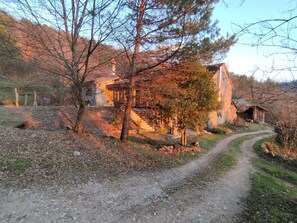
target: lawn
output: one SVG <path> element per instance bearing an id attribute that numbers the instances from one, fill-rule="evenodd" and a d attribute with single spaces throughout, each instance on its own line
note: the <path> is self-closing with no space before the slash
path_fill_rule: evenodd
<path id="1" fill-rule="evenodd" d="M 252 188 L 249 196 L 246 200 L 246 210 L 243 214 L 243 222 L 297 222 L 297 172 L 290 170 L 278 162 L 274 162 L 274 159 L 256 158 L 252 162 L 257 169 L 257 171 L 251 175 L 252 184 Z M 261 150 L 261 142 L 256 143 L 254 148 L 258 154 Z"/>

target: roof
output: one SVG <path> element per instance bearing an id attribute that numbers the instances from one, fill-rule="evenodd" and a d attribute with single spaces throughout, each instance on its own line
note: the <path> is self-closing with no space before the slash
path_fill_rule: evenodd
<path id="1" fill-rule="evenodd" d="M 226 70 L 226 73 L 224 72 L 227 76 L 228 78 L 228 80 L 233 90 L 233 85 L 231 77 L 226 67 L 225 63 L 216 63 L 218 64 L 205 65 L 208 71 L 212 72 L 216 73 L 215 72 L 219 71 L 221 66 L 225 66 Z M 109 89 L 113 89 L 126 88 L 128 87 L 128 79 L 124 78 L 126 79 L 115 78 L 114 81 L 114 83 L 110 84 L 107 86 Z M 149 75 L 147 78 L 145 75 L 143 79 L 143 76 L 141 82 L 145 81 L 149 81 L 150 79 Z M 137 85 L 139 83 L 139 79 L 136 82 Z M 137 77 L 139 78 L 139 76 Z"/>
<path id="2" fill-rule="evenodd" d="M 219 64 L 214 64 L 206 65 L 206 67 L 209 71 L 214 72 L 218 71 L 221 66 L 225 64 L 223 63 L 217 63 Z"/>
<path id="3" fill-rule="evenodd" d="M 232 100 L 238 111 L 245 111 L 250 108 L 254 108 L 256 107 L 267 112 L 268 110 L 259 105 L 259 103 L 258 102 L 244 99 L 234 99 Z"/>

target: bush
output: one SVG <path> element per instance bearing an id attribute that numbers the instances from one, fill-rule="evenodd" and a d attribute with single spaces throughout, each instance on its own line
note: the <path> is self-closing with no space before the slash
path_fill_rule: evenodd
<path id="1" fill-rule="evenodd" d="M 237 117 L 234 124 L 235 126 L 240 127 L 247 126 L 246 121 L 243 119 L 239 117 Z"/>
<path id="2" fill-rule="evenodd" d="M 261 145 L 262 152 L 267 153 L 265 154 L 270 154 L 274 157 L 276 154 L 280 154 L 281 150 L 279 146 L 279 145 L 272 141 L 265 141 L 267 142 L 263 142 Z"/>
<path id="3" fill-rule="evenodd" d="M 157 128 L 156 131 L 157 134 L 168 134 L 166 133 L 171 132 L 170 128 L 169 130 L 166 128 Z"/>
<path id="4" fill-rule="evenodd" d="M 214 134 L 221 134 L 219 135 L 227 134 L 227 131 L 223 129 L 219 128 L 213 128 L 206 130 Z"/>
<path id="5" fill-rule="evenodd" d="M 289 125 L 280 125 L 278 122 L 278 125 L 275 125 L 275 132 L 277 133 L 277 137 L 276 138 L 277 142 L 281 144 L 285 149 L 289 151 L 293 151 L 297 152 L 297 126 Z"/>
<path id="6" fill-rule="evenodd" d="M 5 100 L 3 100 L 2 103 L 4 106 L 13 106 L 14 104 L 11 100 L 7 99 Z"/>
<path id="7" fill-rule="evenodd" d="M 121 124 L 121 120 L 116 117 L 113 117 L 111 121 L 108 123 L 115 125 L 117 125 Z"/>

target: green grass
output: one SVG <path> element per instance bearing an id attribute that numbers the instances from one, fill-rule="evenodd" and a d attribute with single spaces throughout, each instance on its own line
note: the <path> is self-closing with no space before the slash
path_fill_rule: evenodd
<path id="1" fill-rule="evenodd" d="M 274 177 L 284 180 L 297 186 L 297 174 L 294 172 L 281 167 L 280 165 L 270 163 L 270 162 L 264 160 L 256 159 L 253 162 L 255 166 L 263 171 L 268 174 Z"/>
<path id="2" fill-rule="evenodd" d="M 246 127 L 233 127 L 237 133 L 254 132 L 256 131 L 267 130 L 271 129 L 271 126 L 267 125 L 268 124 L 264 124 L 254 123 L 248 122 Z"/>
<path id="3" fill-rule="evenodd" d="M 247 208 L 242 217 L 241 222 L 297 222 L 297 173 L 289 170 L 283 166 L 279 164 L 272 163 L 272 160 L 266 160 L 262 158 L 257 158 L 253 160 L 253 164 L 258 168 L 259 172 L 252 174 L 251 178 L 252 182 L 252 186 L 250 194 L 246 201 L 246 206 Z M 262 140 L 254 145 L 255 150 L 259 153 Z"/>
<path id="4" fill-rule="evenodd" d="M 185 184 L 187 188 L 192 187 L 200 187 L 210 183 L 214 182 L 225 173 L 235 167 L 237 163 L 238 157 L 241 153 L 240 145 L 246 140 L 253 136 L 247 136 L 239 138 L 234 140 L 229 143 L 227 149 L 223 152 L 217 155 L 212 161 L 208 163 L 208 165 L 196 174 L 192 175 L 185 180 L 181 185 L 177 185 L 177 187 L 170 189 L 168 193 L 174 193 L 181 189 Z"/>
<path id="5" fill-rule="evenodd" d="M 284 181 L 270 175 L 266 175 L 261 173 L 256 173 L 252 175 L 252 189 L 249 197 L 247 201 L 247 205 L 248 209 L 244 214 L 246 222 L 296 222 L 297 218 L 297 188 L 286 184 Z"/>
<path id="6" fill-rule="evenodd" d="M 226 137 L 226 135 L 218 135 L 212 134 L 214 135 L 210 135 L 199 137 L 199 141 L 200 145 L 203 149 L 208 151 L 209 150 L 214 147 L 216 143 Z"/>
<path id="7" fill-rule="evenodd" d="M 7 156 L 0 159 L 0 170 L 4 172 L 5 171 L 7 171 L 13 173 L 20 173 L 25 171 L 31 165 L 33 161 L 29 159 L 21 157 L 15 156 Z"/>
<path id="8" fill-rule="evenodd" d="M 217 142 L 221 140 L 228 135 L 219 135 L 213 134 L 200 137 L 197 141 L 197 137 L 191 138 L 188 139 L 188 144 L 191 144 L 193 142 L 199 141 L 202 152 L 191 152 L 172 155 L 162 154 L 158 153 L 156 148 L 153 147 L 157 145 L 160 146 L 166 144 L 178 144 L 179 141 L 165 140 L 154 143 L 146 141 L 142 142 L 139 141 L 129 142 L 129 147 L 135 151 L 153 160 L 158 166 L 165 167 L 171 167 L 181 165 L 203 156 L 205 154 L 215 146 Z M 207 168 L 206 172 L 212 172 L 212 176 L 213 174 L 219 175 L 233 168 L 236 164 L 238 155 L 241 153 L 240 146 L 242 142 L 252 137 L 253 136 L 246 136 L 234 140 L 229 143 L 227 150 L 219 154 L 210 164 Z"/>
<path id="9" fill-rule="evenodd" d="M 232 141 L 228 144 L 228 146 L 227 150 L 221 153 L 213 160 L 209 166 L 208 171 L 212 173 L 212 175 L 219 175 L 223 173 L 232 169 L 237 163 L 237 159 L 241 152 L 240 147 L 241 144 L 246 140 L 252 137 L 253 136 L 244 136 L 246 137 L 241 137 Z"/>
<path id="10" fill-rule="evenodd" d="M 208 151 L 213 148 L 218 141 L 227 136 L 225 135 L 208 135 L 197 138 L 198 137 L 188 137 L 188 145 L 195 142 L 199 141 L 202 152 L 188 152 L 179 154 L 171 155 L 164 154 L 157 152 L 157 148 L 161 147 L 163 145 L 178 145 L 180 140 L 181 139 L 161 139 L 159 138 L 153 139 L 149 137 L 141 140 L 134 137 L 129 143 L 128 141 L 129 148 L 154 161 L 157 166 L 162 167 L 166 167 L 168 168 L 184 164 L 200 157 Z"/>
<path id="11" fill-rule="evenodd" d="M 5 100 L 11 100 L 9 101 L 14 102 L 14 88 L 12 88 L 10 83 L 5 80 L 1 79 L 0 80 L 0 105 L 2 105 Z"/>
<path id="12" fill-rule="evenodd" d="M 192 160 L 200 157 L 205 154 L 210 150 L 221 140 L 227 136 L 225 135 L 218 135 L 212 134 L 214 135 L 208 135 L 199 137 L 197 141 L 197 138 L 189 138 L 188 140 L 188 144 L 199 141 L 200 146 L 202 149 L 202 151 L 201 152 L 197 152 L 183 153 L 174 157 L 174 162 L 178 164 L 184 164 Z"/>
<path id="13" fill-rule="evenodd" d="M 234 140 L 229 143 L 228 146 L 227 150 L 217 155 L 208 165 L 203 171 L 199 173 L 199 176 L 192 176 L 195 178 L 199 179 L 199 181 L 207 182 L 211 182 L 215 180 L 219 177 L 226 172 L 231 170 L 237 163 L 238 156 L 240 155 L 241 151 L 240 146 L 242 142 L 250 138 L 252 136 L 246 136 Z"/>
<path id="14" fill-rule="evenodd" d="M 278 155 L 274 156 L 274 157 L 270 155 L 264 154 L 261 148 L 262 143 L 266 141 L 268 141 L 272 139 L 272 137 L 268 137 L 257 142 L 254 146 L 254 150 L 258 155 L 261 158 L 274 165 L 277 165 L 282 166 L 295 172 L 297 172 L 297 160 L 284 159 L 282 156 Z"/>
<path id="15" fill-rule="evenodd" d="M 3 126 L 7 127 L 8 126 L 15 126 L 24 122 L 25 120 L 26 122 L 25 118 L 14 110 L 16 108 L 5 108 L 4 106 L 0 106 L 0 125 Z"/>

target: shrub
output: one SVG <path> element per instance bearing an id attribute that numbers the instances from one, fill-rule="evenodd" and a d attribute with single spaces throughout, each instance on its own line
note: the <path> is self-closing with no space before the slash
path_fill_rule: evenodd
<path id="1" fill-rule="evenodd" d="M 219 128 L 213 128 L 206 130 L 214 134 L 218 134 L 222 135 L 227 133 L 227 131 L 223 129 Z"/>
<path id="2" fill-rule="evenodd" d="M 110 124 L 117 125 L 119 125 L 121 123 L 121 119 L 120 121 L 117 117 L 113 117 L 111 121 L 110 120 Z"/>
<path id="3" fill-rule="evenodd" d="M 247 126 L 247 125 L 244 119 L 243 119 L 239 117 L 237 117 L 234 124 L 235 126 L 240 127 Z"/>
<path id="4" fill-rule="evenodd" d="M 296 151 L 297 153 L 297 126 L 286 124 L 288 125 L 280 125 L 278 122 L 276 126 L 275 124 L 275 131 L 277 134 L 277 140 L 283 147 L 289 151 Z"/>
<path id="5" fill-rule="evenodd" d="M 5 106 L 13 106 L 14 104 L 11 100 L 7 99 L 6 99 L 2 101 L 2 104 Z"/>
<path id="6" fill-rule="evenodd" d="M 281 149 L 280 149 L 279 145 L 272 141 L 266 141 L 262 143 L 261 146 L 262 152 L 266 153 L 267 154 L 271 154 L 272 156 L 276 156 L 274 155 L 279 154 Z"/>

